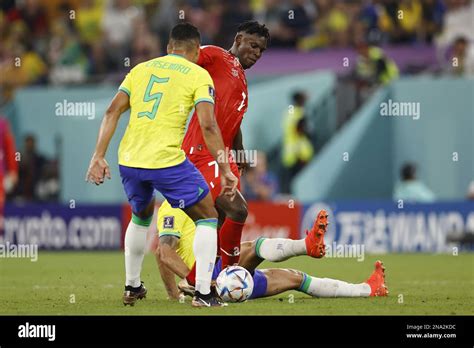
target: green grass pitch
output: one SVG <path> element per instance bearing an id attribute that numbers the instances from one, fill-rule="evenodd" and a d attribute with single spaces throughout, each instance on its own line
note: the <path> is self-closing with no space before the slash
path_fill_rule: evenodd
<path id="1" fill-rule="evenodd" d="M 474 314 L 469 304 L 474 302 L 474 254 L 450 255 L 408 254 L 366 255 L 363 262 L 346 258 L 327 258 L 319 260 L 306 257 L 298 257 L 279 264 L 263 263 L 263 267 L 283 267 L 299 269 L 311 275 L 355 282 L 363 281 L 372 273 L 374 260 L 383 260 L 387 270 L 386 278 L 390 293 L 388 298 L 366 298 L 316 299 L 293 290 L 273 297 L 249 301 L 239 304 L 231 304 L 226 308 L 195 309 L 191 307 L 189 298 L 183 303 L 168 301 L 153 256 L 149 253 L 145 258 L 142 275 L 148 290 L 148 296 L 133 307 L 124 307 L 121 302 L 124 278 L 124 255 L 120 252 L 53 252 L 39 251 L 37 263 L 28 259 L 0 258 L 0 315 L 195 315 L 199 314 L 234 315 L 449 315 Z"/>

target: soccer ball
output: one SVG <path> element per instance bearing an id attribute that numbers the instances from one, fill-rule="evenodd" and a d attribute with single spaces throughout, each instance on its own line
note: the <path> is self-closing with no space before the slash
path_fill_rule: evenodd
<path id="1" fill-rule="evenodd" d="M 220 272 L 220 273 L 216 280 L 216 287 L 217 293 L 224 302 L 243 302 L 247 300 L 252 293 L 254 285 L 253 279 L 250 273 L 245 268 L 238 266 L 230 266 Z"/>

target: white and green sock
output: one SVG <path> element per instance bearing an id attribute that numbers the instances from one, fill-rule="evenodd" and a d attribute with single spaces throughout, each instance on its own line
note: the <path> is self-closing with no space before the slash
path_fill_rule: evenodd
<path id="1" fill-rule="evenodd" d="M 303 282 L 298 290 L 314 297 L 324 298 L 331 297 L 368 297 L 371 292 L 371 288 L 367 283 L 353 284 L 338 280 L 327 278 L 320 278 L 312 277 L 304 273 L 303 274 Z"/>
<path id="2" fill-rule="evenodd" d="M 195 290 L 200 292 L 201 294 L 206 295 L 210 293 L 210 288 L 217 251 L 217 219 L 213 218 L 208 219 L 203 219 L 195 221 L 196 229 L 194 240 L 193 249 L 196 262 L 196 267 Z"/>
<path id="3" fill-rule="evenodd" d="M 256 242 L 255 250 L 257 255 L 261 258 L 269 261 L 276 262 L 284 261 L 292 257 L 302 255 L 307 255 L 306 245 L 304 239 L 298 240 L 287 239 L 281 238 L 259 238 Z"/>
<path id="4" fill-rule="evenodd" d="M 124 243 L 125 254 L 126 286 L 139 287 L 141 283 L 140 278 L 141 270 L 146 247 L 147 232 L 152 220 L 152 217 L 146 219 L 142 219 L 133 214 L 132 213 L 132 218 L 127 228 Z"/>

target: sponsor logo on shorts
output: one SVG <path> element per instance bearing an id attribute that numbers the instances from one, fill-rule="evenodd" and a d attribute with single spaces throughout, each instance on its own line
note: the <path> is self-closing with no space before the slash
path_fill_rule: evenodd
<path id="1" fill-rule="evenodd" d="M 198 187 L 198 196 L 200 196 L 204 191 L 205 190 L 200 187 Z"/>
<path id="2" fill-rule="evenodd" d="M 164 217 L 163 228 L 166 229 L 173 229 L 174 227 L 174 216 L 166 216 Z"/>

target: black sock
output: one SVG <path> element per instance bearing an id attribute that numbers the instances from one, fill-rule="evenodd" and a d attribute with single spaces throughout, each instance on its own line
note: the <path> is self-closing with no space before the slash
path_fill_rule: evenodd
<path id="1" fill-rule="evenodd" d="M 195 296 L 201 298 L 205 300 L 208 300 L 212 297 L 211 292 L 209 294 L 205 294 L 205 295 L 200 293 L 199 291 L 195 291 Z"/>
<path id="2" fill-rule="evenodd" d="M 142 286 L 142 284 L 138 287 L 133 287 L 129 285 L 125 286 L 125 291 L 132 291 L 136 292 L 140 290 Z"/>

